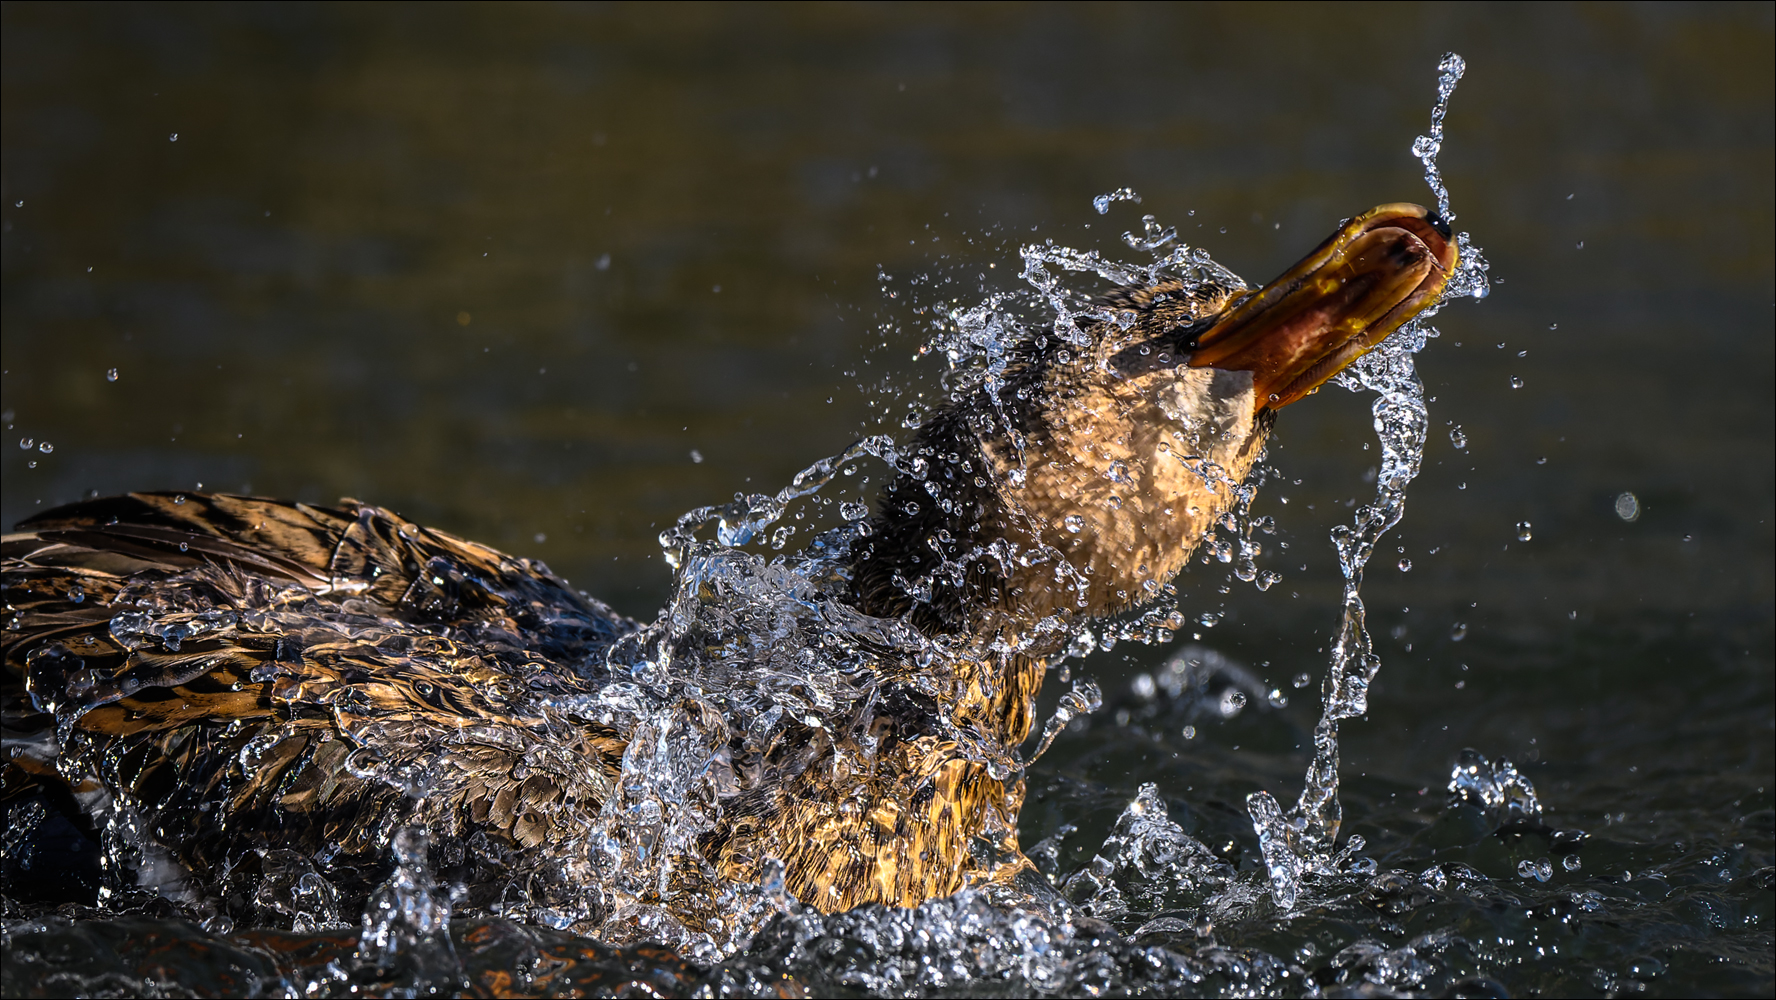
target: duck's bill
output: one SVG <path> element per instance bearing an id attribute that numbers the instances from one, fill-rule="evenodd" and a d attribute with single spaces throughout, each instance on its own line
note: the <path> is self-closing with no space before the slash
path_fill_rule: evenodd
<path id="1" fill-rule="evenodd" d="M 1305 259 L 1262 289 L 1236 303 L 1198 339 L 1189 366 L 1253 372 L 1258 408 L 1278 409 L 1310 393 L 1436 300 L 1456 265 L 1457 249 L 1446 223 L 1419 205 L 1400 203 L 1380 206 L 1348 222 Z"/>

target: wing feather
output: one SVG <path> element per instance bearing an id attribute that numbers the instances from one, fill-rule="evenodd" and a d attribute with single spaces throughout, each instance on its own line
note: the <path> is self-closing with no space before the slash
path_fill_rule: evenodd
<path id="1" fill-rule="evenodd" d="M 574 590 L 542 565 L 419 526 L 379 508 L 348 501 L 338 508 L 211 494 L 138 493 L 61 508 L 32 518 L 0 542 L 7 618 L 0 696 L 9 744 L 53 740 L 60 776 L 90 775 L 139 816 L 156 838 L 193 872 L 230 873 L 255 848 L 292 848 L 350 865 L 378 864 L 388 837 L 400 823 L 418 820 L 465 839 L 480 831 L 513 846 L 533 846 L 559 827 L 563 802 L 601 802 L 622 757 L 622 734 L 551 711 L 546 695 L 581 689 L 603 670 L 602 653 L 637 625 Z M 55 780 L 46 768 L 36 768 L 29 780 Z"/>

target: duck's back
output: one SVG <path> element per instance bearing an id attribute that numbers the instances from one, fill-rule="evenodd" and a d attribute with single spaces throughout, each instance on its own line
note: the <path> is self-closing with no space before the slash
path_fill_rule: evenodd
<path id="1" fill-rule="evenodd" d="M 172 869 L 142 858 L 143 879 L 221 902 L 262 883 L 269 867 L 307 864 L 306 859 L 381 867 L 387 836 L 407 821 L 425 822 L 450 845 L 443 862 L 475 863 L 460 845 L 474 842 L 487 857 L 563 834 L 603 796 L 622 755 L 622 734 L 560 707 L 601 684 L 606 650 L 637 625 L 568 586 L 542 565 L 409 523 L 384 510 L 348 501 L 341 509 L 220 495 L 153 493 L 110 498 L 61 508 L 29 520 L 4 541 L 4 693 L 8 826 L 49 821 L 70 791 L 101 824 L 138 824 L 172 855 Z"/>

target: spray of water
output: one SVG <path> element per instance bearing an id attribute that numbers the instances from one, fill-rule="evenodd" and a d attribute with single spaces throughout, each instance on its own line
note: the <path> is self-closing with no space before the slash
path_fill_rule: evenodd
<path id="1" fill-rule="evenodd" d="M 1449 99 L 1466 70 L 1465 61 L 1457 54 L 1452 52 L 1445 55 L 1438 65 L 1438 99 L 1433 108 L 1431 126 L 1428 134 L 1417 137 L 1412 146 L 1412 152 L 1424 166 L 1426 183 L 1436 197 L 1439 215 L 1446 221 L 1452 221 L 1455 217 L 1450 208 L 1449 196 L 1437 164 L 1444 137 L 1444 122 Z"/>
<path id="2" fill-rule="evenodd" d="M 1438 301 L 1335 379 L 1334 383 L 1350 390 L 1376 392 L 1371 414 L 1383 457 L 1374 498 L 1357 511 L 1351 524 L 1336 526 L 1330 534 L 1344 579 L 1340 619 L 1323 688 L 1323 713 L 1313 733 L 1314 752 L 1298 802 L 1286 812 L 1272 794 L 1264 790 L 1248 796 L 1248 806 L 1266 863 L 1273 897 L 1280 909 L 1294 908 L 1307 873 L 1330 873 L 1364 845 L 1360 837 L 1351 837 L 1342 852 L 1335 852 L 1343 812 L 1339 800 L 1339 723 L 1367 712 L 1367 694 L 1381 666 L 1365 624 L 1365 609 L 1360 593 L 1366 567 L 1381 537 L 1404 515 L 1407 486 L 1420 469 L 1429 423 L 1422 385 L 1415 370 L 1414 356 L 1437 332 L 1428 322 L 1445 303 L 1460 298 L 1483 299 L 1489 290 L 1485 256 L 1465 232 L 1458 235 L 1459 264 Z M 1429 134 L 1418 138 L 1411 149 L 1424 165 L 1426 181 L 1436 197 L 1441 217 L 1454 219 L 1438 166 L 1448 102 L 1466 67 L 1460 56 L 1450 52 L 1439 63 L 1438 93 Z"/>

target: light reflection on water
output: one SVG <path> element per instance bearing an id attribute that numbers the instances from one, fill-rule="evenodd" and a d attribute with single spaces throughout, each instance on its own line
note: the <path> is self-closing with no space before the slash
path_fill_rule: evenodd
<path id="1" fill-rule="evenodd" d="M 1633 923 L 1672 914 L 1699 942 L 1688 951 L 1638 931 L 1586 955 L 1615 990 L 1644 958 L 1725 992 L 1767 991 L 1770 863 L 1771 542 L 1771 43 L 1769 15 L 1552 8 L 1509 30 L 1479 12 L 1405 12 L 1409 39 L 1378 55 L 1368 26 L 1323 12 L 975 9 L 909 18 L 858 9 L 697 11 L 669 24 L 633 11 L 351 11 L 335 8 L 129 9 L 89 22 L 62 8 L 5 10 L 4 299 L 6 434 L 54 446 L 3 450 L 6 521 L 86 491 L 205 485 L 322 501 L 349 494 L 550 563 L 585 589 L 648 617 L 669 586 L 653 536 L 686 509 L 776 485 L 865 432 L 894 431 L 915 394 L 937 392 L 933 364 L 909 362 L 930 318 L 908 308 L 910 275 L 959 274 L 962 295 L 1013 286 L 1015 247 L 1035 237 L 1113 250 L 1126 223 L 1100 219 L 1089 196 L 1127 184 L 1185 237 L 1254 279 L 1276 273 L 1353 208 L 1423 193 L 1407 144 L 1422 126 L 1427 69 L 1450 46 L 1470 60 L 1442 160 L 1465 223 L 1484 233 L 1504 283 L 1484 308 L 1444 317 L 1445 337 L 1419 358 L 1433 417 L 1457 427 L 1460 451 L 1432 439 L 1408 518 L 1388 537 L 1414 569 L 1371 579 L 1367 599 L 1388 663 L 1364 724 L 1345 740 L 1345 816 L 1380 861 L 1446 850 L 1503 884 L 1547 848 L 1451 832 L 1440 789 L 1463 745 L 1510 756 L 1539 783 L 1545 807 L 1595 835 L 1571 892 L 1619 866 L 1668 876 L 1618 880 Z M 1167 652 L 1125 645 L 1084 665 L 1106 690 L 1106 709 L 1057 741 L 1034 773 L 1023 842 L 1056 834 L 1063 873 L 1088 862 L 1148 781 L 1191 837 L 1255 863 L 1244 795 L 1299 783 L 1315 699 L 1208 722 L 1122 693 Z M 1209 640 L 1272 683 L 1321 663 L 1339 580 L 1324 533 L 1371 492 L 1366 405 L 1325 392 L 1285 415 L 1267 505 L 1290 545 L 1271 591 L 1236 590 Z M 1277 930 L 1252 922 L 1223 938 L 1321 967 L 1367 934 L 1392 947 L 1459 918 L 1442 911 L 1395 936 L 1356 901 Z M 1735 888 L 1723 902 L 1673 882 L 1703 872 Z M 1219 603 L 1218 576 L 1186 580 L 1200 604 Z M 1741 963 L 1708 972 L 1710 948 Z"/>

